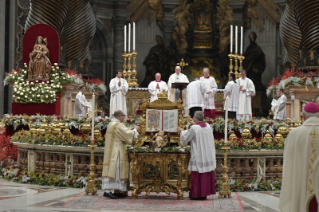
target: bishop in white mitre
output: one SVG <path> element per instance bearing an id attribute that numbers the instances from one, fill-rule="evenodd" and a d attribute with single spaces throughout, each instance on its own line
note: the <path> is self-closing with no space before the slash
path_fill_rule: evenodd
<path id="1" fill-rule="evenodd" d="M 151 95 L 150 102 L 152 102 L 158 99 L 156 95 L 164 90 L 167 91 L 168 89 L 166 82 L 162 81 L 161 80 L 161 75 L 160 73 L 156 73 L 155 78 L 155 80 L 151 82 L 150 83 L 148 87 L 148 91 L 149 91 Z"/>
<path id="2" fill-rule="evenodd" d="M 185 83 L 189 83 L 187 76 L 181 73 L 181 68 L 180 66 L 176 66 L 175 69 L 175 73 L 170 76 L 168 83 L 168 99 L 173 102 L 177 102 L 180 97 L 180 91 L 181 90 L 172 88 L 172 83 L 176 83 L 180 82 L 180 83 L 184 82 Z M 182 92 L 182 96 L 184 108 L 184 116 L 188 115 L 187 114 L 187 89 L 185 88 Z"/>
<path id="3" fill-rule="evenodd" d="M 281 87 L 277 92 L 279 99 L 277 100 L 273 99 L 272 104 L 271 102 L 272 107 L 272 111 L 274 111 L 274 118 L 272 119 L 282 120 L 286 120 L 287 118 L 287 113 L 286 106 L 287 98 L 283 92 L 283 90 Z"/>
<path id="4" fill-rule="evenodd" d="M 241 78 L 239 78 L 237 79 L 237 83 L 239 87 L 239 106 L 238 110 L 237 115 L 236 114 L 238 120 L 250 120 L 253 118 L 252 117 L 251 96 L 255 96 L 255 87 L 253 81 L 246 77 L 247 72 L 244 68 L 242 71 L 241 69 Z"/>
<path id="5" fill-rule="evenodd" d="M 204 96 L 204 114 L 205 118 L 208 117 L 214 119 L 216 118 L 215 111 L 215 102 L 214 97 L 217 92 L 217 85 L 215 79 L 209 75 L 209 70 L 208 68 L 204 68 L 203 71 L 204 76 L 200 78 L 200 82 L 201 80 L 206 86 L 207 91 L 206 92 Z"/>
<path id="6" fill-rule="evenodd" d="M 111 80 L 109 85 L 111 93 L 110 104 L 110 117 L 113 117 L 114 112 L 118 110 L 119 110 L 123 111 L 125 115 L 127 115 L 126 96 L 126 94 L 128 90 L 128 85 L 126 80 L 122 78 L 122 72 L 118 71 L 116 75 L 116 77 Z"/>
<path id="7" fill-rule="evenodd" d="M 239 87 L 235 80 L 235 74 L 233 73 L 229 73 L 229 81 L 226 85 L 225 89 L 224 90 L 224 98 L 225 100 L 228 95 L 228 118 L 232 119 L 236 119 L 236 114 L 238 110 L 238 101 L 239 91 Z M 224 106 L 224 110 L 226 111 L 226 106 Z"/>
<path id="8" fill-rule="evenodd" d="M 76 96 L 75 100 L 74 113 L 74 117 L 86 117 L 87 112 L 90 112 L 92 110 L 92 106 L 91 103 L 86 100 L 84 93 L 86 90 L 86 89 L 85 85 L 81 85 L 79 88 L 80 90 Z"/>
<path id="9" fill-rule="evenodd" d="M 303 212 L 307 211 L 308 203 L 312 201 L 315 196 L 315 191 L 319 188 L 315 188 L 313 178 L 316 160 L 319 154 L 319 105 L 311 101 L 310 103 L 306 104 L 303 110 L 304 123 L 300 126 L 292 130 L 288 135 L 285 141 L 283 164 L 283 174 L 281 191 L 280 195 L 279 208 L 281 212 Z"/>

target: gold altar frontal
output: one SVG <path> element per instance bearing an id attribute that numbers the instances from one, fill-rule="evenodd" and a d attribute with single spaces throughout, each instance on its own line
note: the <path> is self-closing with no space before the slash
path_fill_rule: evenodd
<path id="1" fill-rule="evenodd" d="M 190 191 L 190 176 L 187 171 L 190 158 L 189 153 L 133 153 L 129 153 L 129 157 L 131 164 L 131 170 L 134 186 L 132 195 L 132 199 L 137 199 L 138 195 L 142 192 L 146 192 L 146 196 L 151 192 L 155 192 L 157 193 L 164 192 L 169 195 L 176 192 L 178 200 L 183 200 L 183 191 Z"/>

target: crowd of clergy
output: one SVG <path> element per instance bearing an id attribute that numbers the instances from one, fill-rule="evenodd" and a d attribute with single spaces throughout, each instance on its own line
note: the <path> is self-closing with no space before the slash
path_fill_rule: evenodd
<path id="1" fill-rule="evenodd" d="M 202 77 L 196 77 L 191 83 L 181 71 L 181 67 L 177 66 L 174 73 L 170 77 L 168 83 L 162 81 L 160 73 L 155 74 L 155 80 L 149 84 L 148 89 L 151 95 L 150 101 L 156 101 L 158 92 L 167 91 L 169 100 L 176 103 L 180 97 L 180 90 L 171 87 L 173 83 L 184 82 L 188 83 L 187 88 L 182 91 L 183 104 L 185 108 L 184 115 L 188 114 L 193 118 L 189 120 L 191 127 L 186 130 L 179 127 L 177 129 L 180 133 L 180 142 L 182 146 L 191 145 L 191 156 L 187 170 L 191 172 L 190 200 L 206 200 L 207 196 L 216 194 L 215 187 L 215 178 L 216 158 L 214 137 L 212 128 L 204 122 L 206 117 L 215 118 L 215 110 L 214 97 L 217 91 L 217 85 L 215 79 L 209 75 L 209 68 L 204 68 Z M 285 141 L 284 154 L 282 187 L 280 197 L 279 209 L 283 212 L 296 212 L 309 211 L 309 207 L 313 207 L 313 198 L 319 197 L 319 104 L 310 101 L 303 109 L 303 124 L 289 133 Z M 113 199 L 126 197 L 129 177 L 129 163 L 128 156 L 125 150 L 127 145 L 131 145 L 134 138 L 138 138 L 140 126 L 129 128 L 123 123 L 126 117 L 126 101 L 125 97 L 128 90 L 128 85 L 121 72 L 117 72 L 116 76 L 110 83 L 111 98 L 110 107 L 110 112 L 112 119 L 108 126 L 105 138 L 105 145 L 102 178 L 102 189 L 105 190 L 103 196 Z M 252 120 L 251 97 L 256 94 L 253 82 L 246 75 L 246 71 L 242 69 L 240 78 L 236 80 L 233 73 L 229 73 L 229 81 L 224 90 L 224 98 L 228 97 L 228 117 L 240 120 Z M 287 99 L 283 92 L 280 88 L 277 93 L 279 98 L 271 103 L 274 114 L 274 119 L 283 120 L 287 119 L 286 104 Z M 86 87 L 82 86 L 76 97 L 75 108 L 75 117 L 86 116 L 86 108 L 92 109 L 84 94 Z"/>

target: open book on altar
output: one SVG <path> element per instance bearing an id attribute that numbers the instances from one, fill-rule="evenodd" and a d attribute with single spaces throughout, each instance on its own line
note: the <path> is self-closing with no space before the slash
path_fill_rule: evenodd
<path id="1" fill-rule="evenodd" d="M 146 109 L 146 132 L 156 132 L 160 131 L 169 132 L 177 132 L 178 122 L 178 109 L 166 110 Z"/>

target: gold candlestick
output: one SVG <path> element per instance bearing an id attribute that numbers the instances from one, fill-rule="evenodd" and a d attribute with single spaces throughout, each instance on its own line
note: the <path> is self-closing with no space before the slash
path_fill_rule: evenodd
<path id="1" fill-rule="evenodd" d="M 238 74 L 239 78 L 240 76 L 240 71 L 243 70 L 243 61 L 245 58 L 242 54 L 240 55 L 238 55 L 238 60 L 239 58 L 240 64 Z"/>
<path id="2" fill-rule="evenodd" d="M 139 86 L 137 82 L 136 75 L 137 74 L 136 67 L 136 57 L 137 53 L 134 49 L 132 53 L 133 60 L 132 65 L 133 70 L 132 71 L 132 87 L 136 87 L 137 88 Z"/>
<path id="3" fill-rule="evenodd" d="M 128 55 L 128 59 L 127 70 L 128 70 L 127 73 L 128 77 L 127 80 L 129 87 L 132 87 L 132 83 L 131 74 L 132 74 L 131 69 L 131 61 L 132 53 L 130 52 L 126 55 Z"/>
<path id="4" fill-rule="evenodd" d="M 234 69 L 233 62 L 234 55 L 232 52 L 228 55 L 230 59 L 230 63 L 229 67 L 230 73 L 233 73 L 233 67 Z"/>
<path id="5" fill-rule="evenodd" d="M 87 186 L 85 190 L 86 195 L 89 195 L 87 194 L 91 193 L 96 196 L 97 195 L 97 191 L 95 183 L 95 175 L 94 171 L 95 167 L 94 160 L 94 148 L 98 145 L 94 145 L 94 141 L 92 141 L 91 145 L 87 145 L 90 147 L 91 151 L 91 159 L 90 170 L 89 179 Z"/>
<path id="6" fill-rule="evenodd" d="M 230 148 L 227 143 L 226 142 L 222 148 L 223 151 L 224 149 L 224 156 L 223 173 L 224 173 L 222 179 L 223 177 L 223 182 L 221 186 L 221 189 L 219 193 L 219 198 L 224 198 L 222 197 L 228 198 L 226 197 L 231 198 L 230 184 L 229 186 L 228 182 L 229 178 L 227 174 L 228 170 L 227 163 L 227 153 Z"/>
<path id="7" fill-rule="evenodd" d="M 126 71 L 127 67 L 126 63 L 127 59 L 127 54 L 125 51 L 122 56 L 123 56 L 124 60 L 123 69 L 123 78 L 126 79 L 127 73 Z"/>
<path id="8" fill-rule="evenodd" d="M 235 66 L 234 69 L 234 73 L 236 77 L 237 80 L 240 76 L 239 71 L 238 73 L 239 68 L 238 63 L 239 56 L 236 52 L 234 55 Z"/>

